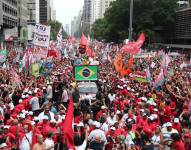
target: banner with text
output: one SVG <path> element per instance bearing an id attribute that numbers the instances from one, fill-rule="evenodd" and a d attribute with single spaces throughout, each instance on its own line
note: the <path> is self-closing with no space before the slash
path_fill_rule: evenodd
<path id="1" fill-rule="evenodd" d="M 36 24 L 35 26 L 34 33 L 33 44 L 36 46 L 47 47 L 49 46 L 50 34 L 50 26 L 40 25 L 42 24 Z"/>

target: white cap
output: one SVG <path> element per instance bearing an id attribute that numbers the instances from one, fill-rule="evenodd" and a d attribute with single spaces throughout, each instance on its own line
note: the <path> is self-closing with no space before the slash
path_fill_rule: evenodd
<path id="1" fill-rule="evenodd" d="M 129 122 L 130 122 L 134 119 L 129 118 L 128 121 Z"/>
<path id="2" fill-rule="evenodd" d="M 31 95 L 32 93 L 32 91 L 29 91 L 28 94 Z"/>
<path id="3" fill-rule="evenodd" d="M 140 109 L 140 112 L 144 112 L 144 109 Z"/>
<path id="4" fill-rule="evenodd" d="M 158 118 L 158 115 L 156 114 L 152 114 L 153 118 L 156 119 Z"/>
<path id="5" fill-rule="evenodd" d="M 166 125 L 166 127 L 172 127 L 172 123 L 171 122 L 167 122 Z"/>
<path id="6" fill-rule="evenodd" d="M 48 120 L 48 116 L 43 116 L 43 120 Z"/>
<path id="7" fill-rule="evenodd" d="M 24 119 L 26 117 L 25 114 L 20 114 L 20 117 Z"/>
<path id="8" fill-rule="evenodd" d="M 29 115 L 33 115 L 33 112 L 31 111 L 29 111 Z"/>
<path id="9" fill-rule="evenodd" d="M 35 121 L 39 121 L 39 118 L 38 117 L 34 117 L 33 120 Z"/>
<path id="10" fill-rule="evenodd" d="M 56 120 L 55 119 L 51 119 L 50 123 L 51 122 L 52 123 L 56 123 Z"/>
<path id="11" fill-rule="evenodd" d="M 152 115 L 148 117 L 150 120 L 154 120 L 154 117 Z"/>
<path id="12" fill-rule="evenodd" d="M 35 122 L 33 121 L 31 121 L 31 125 L 35 125 Z"/>
<path id="13" fill-rule="evenodd" d="M 9 129 L 11 127 L 7 125 L 6 126 L 5 124 L 4 129 Z"/>
<path id="14" fill-rule="evenodd" d="M 158 112 L 158 109 L 156 108 L 153 109 L 155 110 L 153 111 Z"/>
<path id="15" fill-rule="evenodd" d="M 27 98 L 30 96 L 27 94 L 26 97 Z"/>
<path id="16" fill-rule="evenodd" d="M 106 107 L 105 106 L 101 106 L 101 109 L 106 109 Z"/>
<path id="17" fill-rule="evenodd" d="M 21 95 L 23 96 L 20 98 L 25 99 L 25 95 Z"/>
<path id="18" fill-rule="evenodd" d="M 7 144 L 6 143 L 2 143 L 0 146 L 0 148 L 8 147 L 7 146 Z"/>
<path id="19" fill-rule="evenodd" d="M 116 128 L 112 126 L 110 129 L 114 131 L 116 130 Z"/>
<path id="20" fill-rule="evenodd" d="M 22 99 L 19 99 L 19 103 L 22 103 Z"/>
<path id="21" fill-rule="evenodd" d="M 175 118 L 174 121 L 174 123 L 179 123 L 179 118 Z"/>

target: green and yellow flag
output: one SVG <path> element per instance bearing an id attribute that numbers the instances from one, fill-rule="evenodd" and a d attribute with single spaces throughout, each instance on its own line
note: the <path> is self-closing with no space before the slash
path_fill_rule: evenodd
<path id="1" fill-rule="evenodd" d="M 78 81 L 93 81 L 98 79 L 98 66 L 75 66 L 74 70 L 75 74 L 75 80 Z"/>
<path id="2" fill-rule="evenodd" d="M 34 63 L 36 64 L 32 64 L 32 75 L 36 77 L 39 75 L 40 68 L 40 64 L 38 63 Z"/>

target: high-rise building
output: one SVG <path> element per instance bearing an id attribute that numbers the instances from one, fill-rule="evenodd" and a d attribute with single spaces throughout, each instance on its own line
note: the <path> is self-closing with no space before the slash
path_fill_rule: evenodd
<path id="1" fill-rule="evenodd" d="M 92 6 L 91 19 L 91 24 L 92 24 L 98 19 L 102 16 L 100 16 L 100 12 L 101 6 L 100 8 L 101 4 L 101 0 L 92 0 Z"/>
<path id="2" fill-rule="evenodd" d="M 1 0 L 0 3 L 0 22 L 1 28 L 12 28 L 18 25 L 18 16 L 17 18 L 18 13 L 17 9 L 18 3 L 17 5 L 17 0 Z"/>
<path id="3" fill-rule="evenodd" d="M 50 17 L 49 15 L 49 20 L 51 20 L 55 21 L 56 19 L 56 9 L 55 11 L 54 7 L 53 3 L 54 5 L 53 0 L 50 0 L 50 5 L 49 10 L 50 14 L 49 12 Z"/>
<path id="4" fill-rule="evenodd" d="M 64 26 L 64 30 L 69 36 L 70 34 L 70 28 L 69 24 L 67 24 Z"/>
<path id="5" fill-rule="evenodd" d="M 71 22 L 71 35 L 73 36 L 77 36 L 78 37 L 82 34 L 80 33 L 82 22 L 82 16 L 83 10 L 80 10 L 77 17 L 76 15 Z"/>
<path id="6" fill-rule="evenodd" d="M 55 21 L 56 19 L 56 10 L 53 10 L 51 14 L 51 20 Z"/>
<path id="7" fill-rule="evenodd" d="M 82 19 L 82 20 L 84 24 L 89 23 L 91 22 L 92 10 L 93 6 L 92 8 L 92 1 L 94 0 L 84 0 L 83 14 Z"/>
<path id="8" fill-rule="evenodd" d="M 0 3 L 0 43 L 6 40 L 7 41 L 12 41 L 13 39 L 18 37 L 18 12 L 17 7 L 18 5 L 17 0 L 1 0 Z"/>
<path id="9" fill-rule="evenodd" d="M 50 0 L 40 0 L 39 3 L 39 11 L 40 13 L 39 14 L 40 18 L 39 16 L 40 20 L 40 23 L 43 24 L 47 24 L 48 20 L 50 20 L 50 16 L 51 18 L 50 13 Z"/>
<path id="10" fill-rule="evenodd" d="M 18 26 L 21 27 L 26 27 L 27 26 L 28 14 L 27 16 L 28 11 L 27 6 L 27 1 L 25 0 L 18 0 Z"/>
<path id="11" fill-rule="evenodd" d="M 28 24 L 36 25 L 34 24 L 39 23 L 40 19 L 39 21 L 39 0 L 27 0 L 28 15 L 28 22 L 27 20 Z"/>
<path id="12" fill-rule="evenodd" d="M 100 3 L 101 1 L 100 8 L 100 17 L 103 18 L 106 10 L 110 7 L 111 2 L 115 1 L 117 0 L 101 0 Z"/>

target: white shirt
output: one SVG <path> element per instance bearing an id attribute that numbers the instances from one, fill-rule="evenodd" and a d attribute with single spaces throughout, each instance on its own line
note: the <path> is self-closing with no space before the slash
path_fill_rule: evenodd
<path id="1" fill-rule="evenodd" d="M 94 141 L 96 136 L 98 136 L 99 135 L 101 139 L 101 141 L 106 142 L 107 142 L 107 141 L 104 131 L 103 131 L 99 129 L 96 129 L 92 131 L 91 132 L 88 137 L 88 141 Z"/>
<path id="2" fill-rule="evenodd" d="M 79 146 L 75 146 L 75 149 L 78 150 L 85 150 L 87 144 L 87 140 L 84 140 L 83 144 Z"/>
<path id="3" fill-rule="evenodd" d="M 102 129 L 105 133 L 106 132 L 110 129 L 107 128 L 109 128 L 107 123 L 103 123 L 102 128 L 101 126 L 101 131 Z"/>
<path id="4" fill-rule="evenodd" d="M 108 97 L 111 102 L 112 102 L 116 99 L 116 95 L 114 94 L 108 94 Z"/>
<path id="5" fill-rule="evenodd" d="M 4 116 L 4 111 L 2 107 L 0 107 L 0 111 L 2 116 Z"/>
<path id="6" fill-rule="evenodd" d="M 53 96 L 52 87 L 51 85 L 48 85 L 47 90 L 47 97 L 48 99 L 52 99 Z"/>
<path id="7" fill-rule="evenodd" d="M 41 122 L 42 122 L 45 115 L 44 116 L 44 111 L 40 113 L 38 117 L 40 123 Z M 51 119 L 51 120 L 54 119 L 54 113 L 53 113 L 49 111 Z"/>
<path id="8" fill-rule="evenodd" d="M 38 97 L 33 97 L 32 99 L 31 97 L 30 103 L 32 106 L 32 111 L 39 110 L 40 108 L 39 101 Z"/>
<path id="9" fill-rule="evenodd" d="M 29 142 L 32 143 L 32 131 L 28 133 L 26 133 L 22 140 L 20 142 L 19 148 L 20 150 L 30 150 L 30 145 Z M 28 142 L 28 140 L 30 141 Z M 25 137 L 25 136 L 27 136 Z M 27 139 L 28 138 L 28 140 Z M 27 137 L 27 138 L 26 138 Z"/>
<path id="10" fill-rule="evenodd" d="M 62 94 L 62 100 L 63 102 L 67 102 L 69 98 L 68 99 L 68 95 L 67 90 L 64 90 Z"/>
<path id="11" fill-rule="evenodd" d="M 152 143 L 155 144 L 160 144 L 161 139 L 159 134 L 157 137 L 157 135 L 153 135 L 152 139 Z M 154 150 L 158 150 L 159 149 L 158 146 L 154 146 Z"/>
<path id="12" fill-rule="evenodd" d="M 44 140 L 45 146 L 45 148 L 49 150 L 54 150 L 54 145 L 55 145 L 53 140 L 49 138 L 46 138 L 45 142 Z M 52 148 L 51 149 L 51 147 L 52 147 Z"/>
<path id="13" fill-rule="evenodd" d="M 113 124 L 117 121 L 116 116 L 116 114 L 113 118 L 109 117 L 107 118 L 107 122 L 108 122 L 110 126 L 115 125 Z"/>

